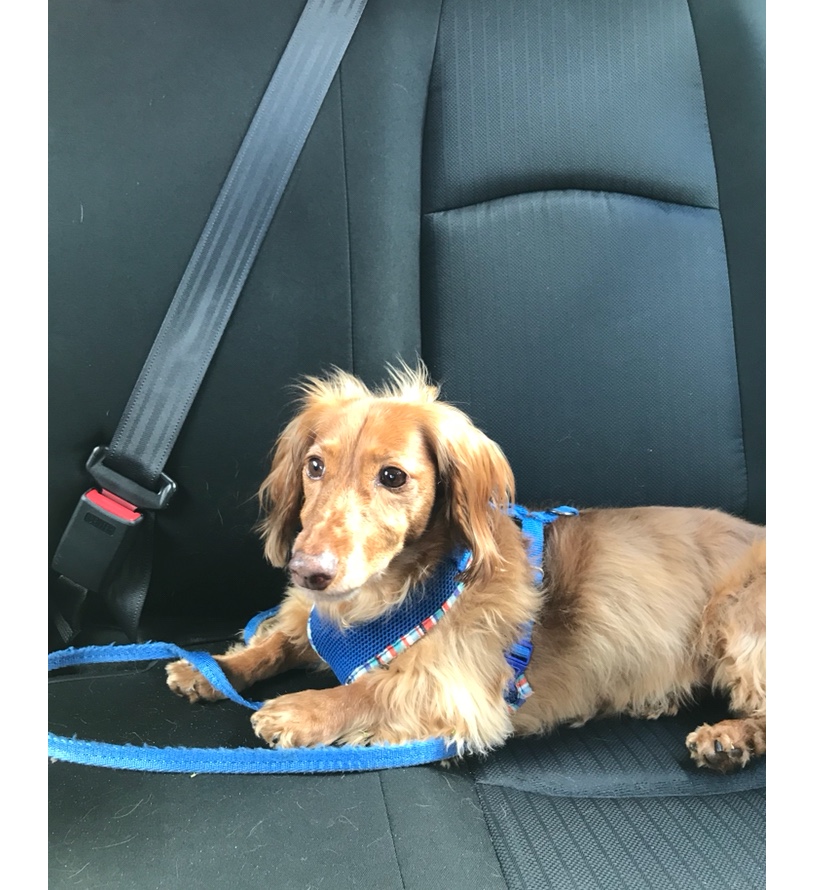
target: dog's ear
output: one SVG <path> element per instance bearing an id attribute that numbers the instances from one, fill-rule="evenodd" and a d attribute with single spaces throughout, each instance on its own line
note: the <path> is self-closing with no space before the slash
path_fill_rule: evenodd
<path id="1" fill-rule="evenodd" d="M 290 557 L 290 551 L 298 530 L 303 498 L 302 467 L 304 458 L 313 438 L 311 409 L 306 409 L 292 419 L 279 436 L 274 450 L 271 470 L 259 489 L 258 496 L 264 517 L 258 527 L 264 543 L 264 554 L 275 567 L 284 567 Z"/>
<path id="2" fill-rule="evenodd" d="M 463 412 L 445 403 L 436 403 L 428 407 L 432 420 L 428 432 L 438 467 L 448 521 L 457 536 L 472 553 L 472 562 L 463 575 L 463 581 L 487 582 L 506 562 L 499 548 L 494 531 L 499 511 L 505 511 L 514 498 L 514 478 L 511 467 L 499 446 L 475 426 Z"/>
<path id="3" fill-rule="evenodd" d="M 275 446 L 271 470 L 259 489 L 258 496 L 264 518 L 257 527 L 264 542 L 264 555 L 274 565 L 281 568 L 287 564 L 293 543 L 299 529 L 300 515 L 303 503 L 303 486 L 302 475 L 304 458 L 315 437 L 318 426 L 327 411 L 346 402 L 369 396 L 369 391 L 359 379 L 335 368 L 331 375 L 322 378 L 305 377 L 298 386 L 302 394 L 299 413 L 292 419 L 280 435 Z"/>

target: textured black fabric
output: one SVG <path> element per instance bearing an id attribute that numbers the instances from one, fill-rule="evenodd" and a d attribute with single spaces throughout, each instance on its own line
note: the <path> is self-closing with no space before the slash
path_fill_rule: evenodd
<path id="1" fill-rule="evenodd" d="M 635 0 L 629 3 L 592 3 L 587 0 L 531 0 L 524 5 L 503 0 L 463 0 L 445 3 L 430 89 L 425 144 L 424 210 L 430 213 L 526 191 L 567 188 L 617 191 L 701 206 L 717 206 L 717 193 L 698 60 L 687 1 Z"/>
<path id="2" fill-rule="evenodd" d="M 371 0 L 339 72 L 350 264 L 352 357 L 354 370 L 371 385 L 382 381 L 384 365 L 400 356 L 411 362 L 421 352 L 419 303 L 422 131 L 441 0 Z"/>
<path id="3" fill-rule="evenodd" d="M 742 405 L 744 446 L 748 470 L 748 519 L 765 523 L 766 457 L 766 236 L 766 77 L 766 8 L 764 0 L 703 0 L 690 3 L 700 58 L 719 189 L 719 201 L 725 232 Z"/>
<path id="4" fill-rule="evenodd" d="M 558 499 L 585 506 L 659 503 L 714 506 L 744 514 L 749 504 L 727 260 L 699 64 L 688 5 L 643 0 L 630 4 L 549 3 L 533 0 L 524 16 L 509 4 L 462 2 L 444 6 L 431 83 L 425 141 L 422 316 L 423 352 L 446 397 L 461 405 L 505 450 L 516 474 L 519 501 L 540 504 Z"/>
<path id="5" fill-rule="evenodd" d="M 504 449 L 516 474 L 518 500 L 523 503 L 567 502 L 579 506 L 659 503 L 716 506 L 740 513 L 745 508 L 746 490 L 735 360 L 722 231 L 717 211 L 686 207 L 622 195 L 584 192 L 550 192 L 525 195 L 425 216 L 425 355 L 444 384 L 443 395 L 461 405 Z"/>
<path id="6" fill-rule="evenodd" d="M 190 890 L 228 886 L 355 888 L 391 890 L 461 887 L 465 890 L 503 890 L 505 885 L 468 771 L 434 766 L 335 776 L 234 776 L 137 773 L 56 762 L 49 765 L 49 887 L 56 888 L 111 886 L 134 890 L 167 887 Z M 193 705 L 167 691 L 162 662 L 135 666 L 93 667 L 49 679 L 49 728 L 55 732 L 115 743 L 210 746 L 262 746 L 250 727 L 250 710 L 228 702 Z M 297 671 L 252 688 L 253 699 L 335 684 L 332 674 Z M 425 843 L 433 837 L 432 857 Z"/>
<path id="7" fill-rule="evenodd" d="M 685 796 L 729 793 L 766 787 L 766 762 L 763 758 L 737 773 L 725 776 L 696 766 L 689 757 L 685 744 L 686 735 L 704 722 L 713 723 L 729 717 L 722 702 L 708 701 L 695 709 L 655 720 L 616 718 L 592 721 L 579 728 L 561 728 L 544 737 L 512 739 L 503 748 L 475 766 L 474 775 L 479 783 L 505 786 L 518 790 L 565 797 L 610 797 Z"/>
<path id="8" fill-rule="evenodd" d="M 317 885 L 335 890 L 341 887 L 403 889 L 377 773 L 356 775 L 327 788 L 310 777 L 284 777 L 280 783 L 246 776 L 211 777 L 114 772 L 56 762 L 50 767 L 49 884 L 50 888 L 113 887 L 137 890 L 165 887 L 202 890 L 224 886 L 293 888 Z"/>
<path id="9" fill-rule="evenodd" d="M 442 768 L 430 766 L 409 770 L 381 771 L 379 775 L 400 873 L 405 887 L 426 890 L 458 890 L 462 887 L 472 887 L 476 890 L 502 890 L 507 887 L 478 797 L 477 790 L 467 771 L 459 767 Z"/>
<path id="10" fill-rule="evenodd" d="M 478 790 L 509 888 L 528 890 L 690 890 L 700 886 L 716 890 L 756 890 L 765 886 L 765 791 L 759 790 L 703 797 L 592 799 L 563 798 L 524 793 L 497 786 L 481 785 Z"/>

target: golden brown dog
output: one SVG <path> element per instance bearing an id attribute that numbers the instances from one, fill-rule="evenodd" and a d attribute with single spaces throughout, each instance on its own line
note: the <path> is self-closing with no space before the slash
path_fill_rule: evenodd
<path id="1" fill-rule="evenodd" d="M 357 379 L 342 372 L 304 384 L 301 410 L 278 438 L 272 468 L 260 491 L 266 515 L 261 529 L 267 558 L 277 567 L 287 567 L 292 583 L 277 615 L 263 624 L 248 645 L 237 645 L 217 660 L 237 690 L 290 668 L 321 663 L 307 638 L 307 619 L 313 603 L 322 617 L 345 628 L 368 621 L 397 606 L 459 544 L 473 553 L 458 601 L 433 629 L 384 668 L 370 670 L 348 685 L 283 695 L 269 701 L 251 718 L 257 735 L 273 746 L 406 741 L 441 736 L 454 740 L 461 750 L 487 752 L 514 734 L 541 733 L 561 724 L 580 724 L 596 716 L 623 714 L 652 718 L 676 712 L 698 689 L 711 687 L 730 698 L 731 719 L 697 728 L 685 741 L 696 764 L 727 772 L 765 753 L 766 717 L 765 598 L 765 529 L 709 508 L 653 507 L 582 510 L 577 517 L 559 517 L 545 532 L 543 586 L 535 587 L 521 530 L 504 510 L 514 494 L 513 474 L 503 454 L 461 411 L 440 401 L 424 370 L 395 370 L 389 386 L 373 394 Z M 514 712 L 503 698 L 513 672 L 503 654 L 533 619 L 533 656 L 525 673 L 534 693 Z M 186 661 L 167 665 L 169 688 L 193 701 L 222 698 Z"/>

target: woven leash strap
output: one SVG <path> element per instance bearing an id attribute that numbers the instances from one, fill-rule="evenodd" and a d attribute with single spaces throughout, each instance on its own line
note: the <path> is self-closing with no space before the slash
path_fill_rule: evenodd
<path id="1" fill-rule="evenodd" d="M 367 746 L 327 746 L 274 749 L 240 747 L 236 748 L 161 747 L 108 743 L 63 736 L 48 732 L 48 756 L 52 759 L 80 764 L 129 770 L 175 773 L 323 773 L 369 771 L 437 762 L 456 755 L 456 746 L 442 738 L 396 744 L 378 744 Z M 216 688 L 232 700 L 252 710 L 258 710 L 262 703 L 246 700 L 234 690 L 213 657 L 207 652 L 189 651 L 164 641 L 127 645 L 95 646 L 60 650 L 49 655 L 49 671 L 86 665 L 184 658 Z M 271 612 L 256 616 L 247 627 L 252 630 Z"/>

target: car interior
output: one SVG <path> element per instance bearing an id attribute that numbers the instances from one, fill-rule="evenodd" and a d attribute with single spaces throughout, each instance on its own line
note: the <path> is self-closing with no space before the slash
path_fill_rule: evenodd
<path id="1" fill-rule="evenodd" d="M 262 554 L 259 493 L 278 434 L 295 413 L 298 381 L 339 368 L 375 387 L 394 363 L 423 361 L 443 394 L 501 446 L 515 473 L 517 501 L 534 507 L 671 505 L 717 508 L 764 525 L 766 510 L 766 369 L 765 2 L 753 0 L 367 0 L 245 278 L 163 467 L 137 485 L 174 484 L 166 505 L 145 510 L 142 535 L 122 555 L 134 569 L 99 589 L 67 581 L 55 560 L 84 493 L 102 486 L 90 459 L 117 439 L 124 412 L 252 120 L 306 6 L 305 0 L 144 0 L 140 3 L 52 0 L 49 5 L 49 651 L 161 641 L 191 651 L 223 652 L 254 616 L 278 606 L 288 577 Z M 686 710 L 654 720 L 610 717 L 507 743 L 486 755 L 388 768 L 271 774 L 157 771 L 49 760 L 49 886 L 53 888 L 376 888 L 750 890 L 766 886 L 766 760 L 725 775 L 695 768 L 683 739 L 695 726 L 724 715 L 727 703 L 706 689 Z M 233 700 L 191 705 L 167 689 L 164 658 L 60 667 L 49 674 L 49 731 L 118 746 L 262 748 L 245 710 Z M 253 699 L 337 684 L 334 674 L 299 669 L 253 687 Z M 160 399 L 183 397 L 179 365 Z M 349 0 L 308 0 L 330 12 Z M 317 33 L 302 60 L 316 57 Z"/>

